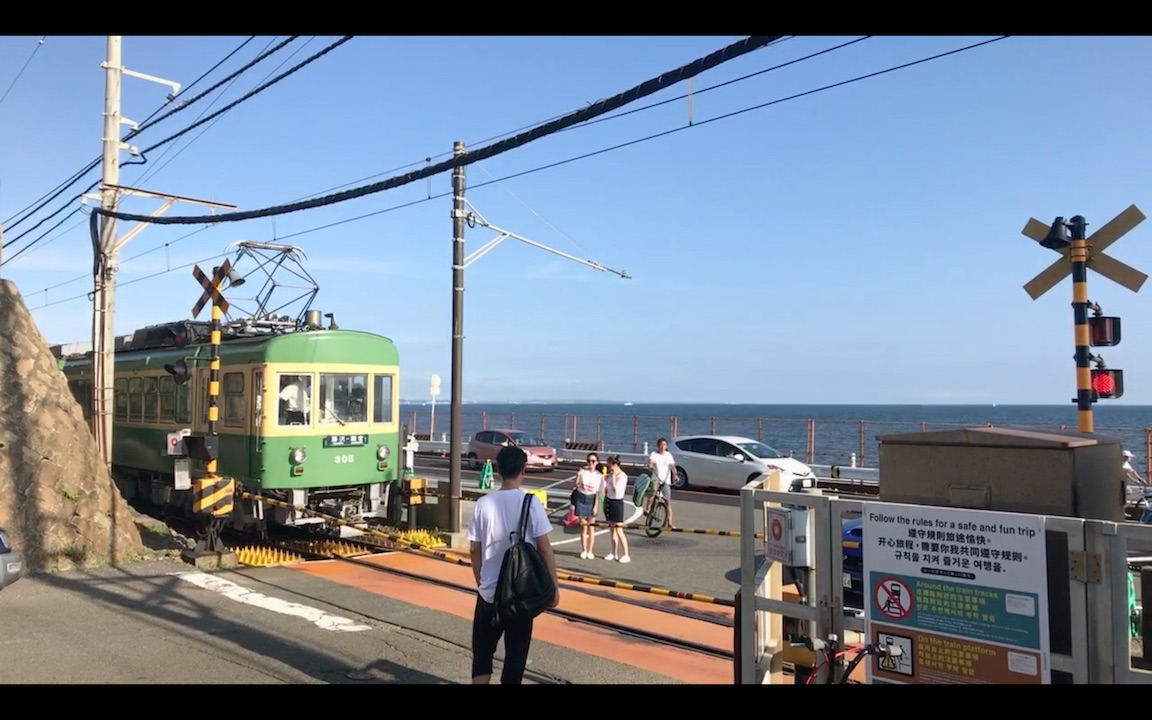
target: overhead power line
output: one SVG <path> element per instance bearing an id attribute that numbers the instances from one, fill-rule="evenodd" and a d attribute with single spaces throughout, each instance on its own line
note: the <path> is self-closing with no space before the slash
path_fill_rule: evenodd
<path id="1" fill-rule="evenodd" d="M 175 99 L 181 96 L 209 74 L 211 69 L 175 96 L 170 98 L 159 108 L 138 128 L 131 131 L 121 139 L 126 142 L 151 127 L 197 102 L 230 80 L 240 75 L 285 47 L 300 36 L 292 36 L 275 47 L 261 54 L 244 66 L 208 89 L 178 106 L 158 119 L 152 119 Z M 40 199 L 14 214 L 14 216 L 27 212 L 24 216 L 13 222 L 11 217 L 4 222 L 4 226 L 10 230 L 26 220 L 79 181 L 85 175 L 100 166 L 102 158 L 99 156 L 86 166 Z M 24 233 L 29 232 L 64 210 L 67 206 L 98 185 L 98 181 L 81 193 L 68 200 L 64 206 Z M 249 38 L 239 47 L 212 68 L 218 67 L 253 38 Z M 121 163 L 122 168 L 125 164 L 140 164 L 127 161 Z M 37 205 L 30 210 L 31 205 Z"/>
<path id="2" fill-rule="evenodd" d="M 535 173 L 663 137 L 790 101 L 918 65 L 970 50 L 1006 39 L 1012 36 L 1001 36 L 996 38 L 863 75 L 755 105 L 698 122 L 647 136 L 634 140 L 494 179 L 469 186 L 471 190 Z M 341 225 L 419 205 L 452 195 L 449 191 L 440 194 L 403 203 L 372 212 L 310 228 L 283 236 L 278 239 L 284 240 Z M 164 245 L 141 253 L 125 260 L 125 264 L 135 258 L 166 248 L 212 227 L 206 226 Z M 192 266 L 190 264 L 136 278 L 131 283 L 159 277 L 175 270 Z M 42 308 L 89 297 L 86 293 L 43 304 Z M 43 292 L 54 289 L 89 278 L 86 274 L 47 288 Z"/>
<path id="3" fill-rule="evenodd" d="M 42 36 L 38 41 L 36 46 L 4 93 L 0 98 L 0 104 L 2 104 L 20 79 L 39 50 L 42 47 L 47 36 Z"/>
<path id="4" fill-rule="evenodd" d="M 696 97 L 710 91 L 748 80 L 823 55 L 845 48 L 873 37 L 865 36 L 782 63 L 723 82 L 633 109 L 588 121 L 579 125 L 566 128 L 560 132 L 579 130 L 600 123 L 639 113 L 692 97 Z M 403 164 L 390 169 L 309 194 L 297 199 L 302 200 L 388 175 L 438 159 L 453 156 L 452 151 L 428 154 L 421 159 Z M 510 136 L 542 125 L 565 115 L 561 114 L 469 144 L 481 145 Z M 788 36 L 767 45 L 775 46 L 796 36 Z"/>
<path id="5" fill-rule="evenodd" d="M 175 140 L 199 126 L 209 122 L 288 77 L 354 37 L 346 36 L 342 39 L 334 43 L 271 80 L 254 89 L 237 100 L 153 145 L 140 151 L 140 156 L 146 159 L 147 154 Z M 67 208 L 67 204 L 42 220 L 30 229 L 3 245 L 5 248 L 28 234 L 37 227 Z M 88 192 L 95 188 L 101 181 L 97 180 L 83 192 Z M 141 164 L 122 162 L 121 167 L 127 164 Z M 38 238 L 31 243 L 38 242 Z M 83 197 L 81 193 L 77 198 Z"/>
<path id="6" fill-rule="evenodd" d="M 702 73 L 724 63 L 754 51 L 784 36 L 752 36 L 679 68 L 647 81 L 629 90 L 526 132 L 446 161 L 374 184 L 315 199 L 257 210 L 206 216 L 183 216 L 157 217 L 108 211 L 102 208 L 94 209 L 94 213 L 133 221 L 157 224 L 199 224 L 241 221 L 289 213 L 333 204 L 396 188 L 454 168 L 485 160 L 604 114 Z"/>

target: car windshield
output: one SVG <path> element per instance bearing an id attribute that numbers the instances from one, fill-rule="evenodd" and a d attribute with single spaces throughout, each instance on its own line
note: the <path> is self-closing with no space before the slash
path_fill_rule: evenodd
<path id="1" fill-rule="evenodd" d="M 747 442 L 743 443 L 739 443 L 738 447 L 753 456 L 762 459 L 775 459 L 788 457 L 786 455 L 767 445 L 759 442 Z"/>
<path id="2" fill-rule="evenodd" d="M 527 447 L 538 447 L 546 445 L 540 438 L 524 433 L 509 433 L 509 436 L 517 445 Z"/>

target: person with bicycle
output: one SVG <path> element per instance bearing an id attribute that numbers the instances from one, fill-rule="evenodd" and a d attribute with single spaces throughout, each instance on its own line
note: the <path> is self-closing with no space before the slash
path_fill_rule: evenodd
<path id="1" fill-rule="evenodd" d="M 667 448 L 668 444 L 666 438 L 660 438 L 657 442 L 657 450 L 651 453 L 648 460 L 648 468 L 653 479 L 653 486 L 650 498 L 647 504 L 646 513 L 651 511 L 657 492 L 663 496 L 667 510 L 667 517 L 664 524 L 664 528 L 674 528 L 671 496 L 671 486 L 673 474 L 676 470 L 674 458 Z"/>

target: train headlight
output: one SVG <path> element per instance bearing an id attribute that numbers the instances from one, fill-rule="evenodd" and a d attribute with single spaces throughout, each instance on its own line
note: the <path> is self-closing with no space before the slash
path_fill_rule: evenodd
<path id="1" fill-rule="evenodd" d="M 305 461 L 307 456 L 306 452 L 304 448 L 296 448 L 291 452 L 290 459 L 293 465 L 300 465 Z"/>
<path id="2" fill-rule="evenodd" d="M 377 457 L 379 461 L 384 461 L 388 459 L 390 452 L 388 446 L 380 445 L 376 452 Z"/>

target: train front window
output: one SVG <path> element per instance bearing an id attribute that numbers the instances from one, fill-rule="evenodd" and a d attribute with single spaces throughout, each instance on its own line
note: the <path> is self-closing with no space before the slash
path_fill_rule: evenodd
<path id="1" fill-rule="evenodd" d="M 278 397 L 279 403 L 278 424 L 282 426 L 307 426 L 311 424 L 311 375 L 301 374 L 280 374 L 279 378 Z"/>
<path id="2" fill-rule="evenodd" d="M 375 375 L 373 393 L 374 397 L 373 416 L 373 423 L 390 423 L 394 421 L 393 408 L 394 375 Z"/>
<path id="3" fill-rule="evenodd" d="M 359 423 L 367 422 L 367 395 L 366 391 L 368 380 L 366 374 L 329 374 L 321 373 L 319 384 L 319 401 L 320 423 L 324 425 Z"/>

